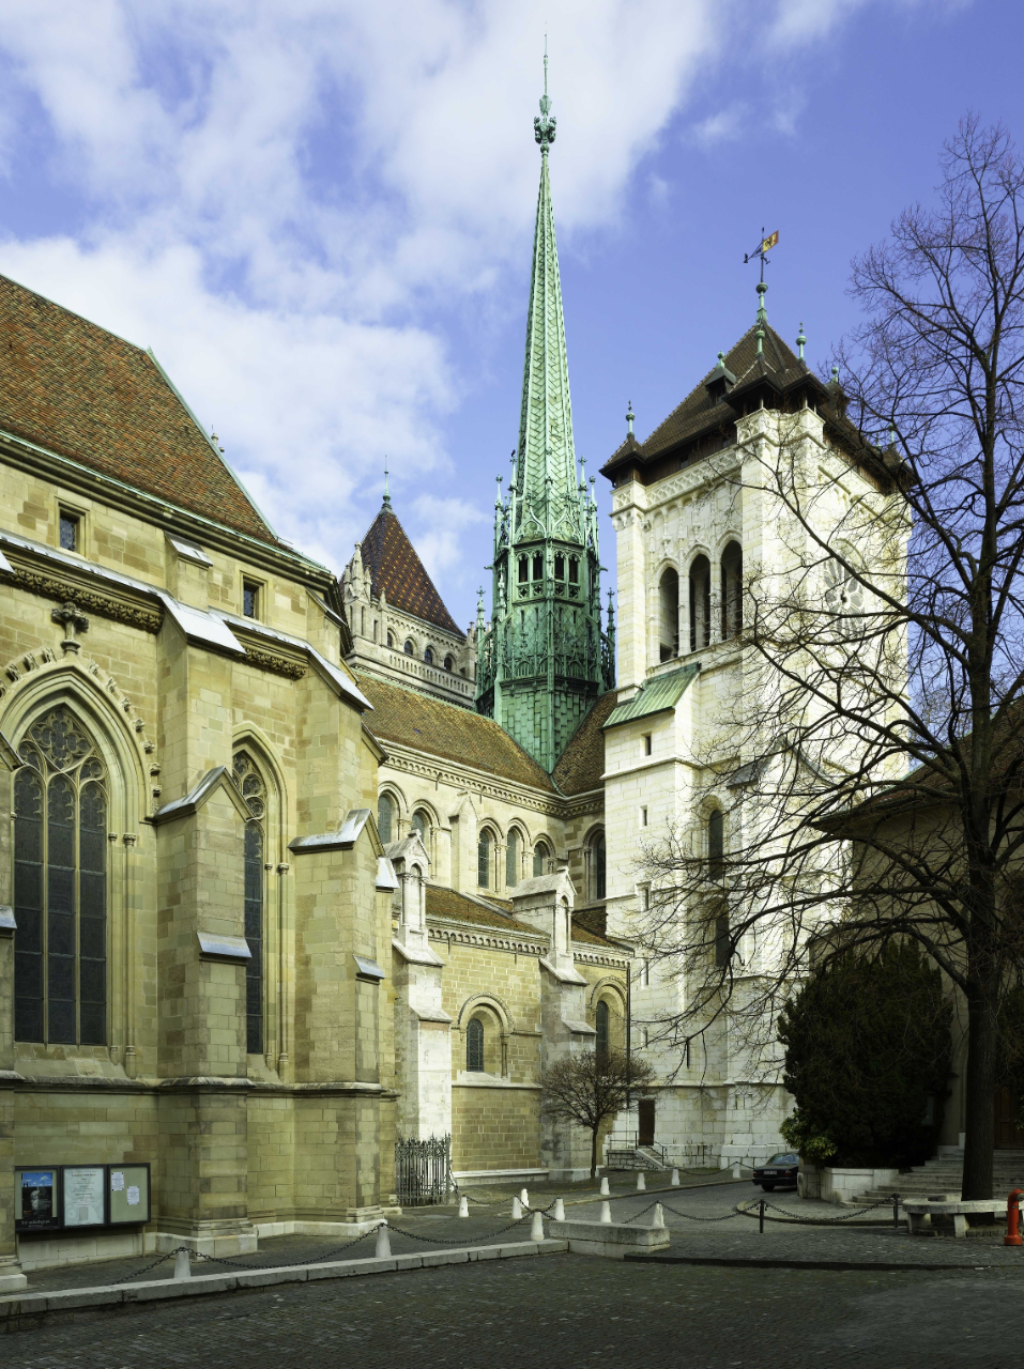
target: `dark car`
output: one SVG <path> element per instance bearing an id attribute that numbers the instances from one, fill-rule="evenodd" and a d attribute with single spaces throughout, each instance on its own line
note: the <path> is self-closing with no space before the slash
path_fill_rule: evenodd
<path id="1" fill-rule="evenodd" d="M 794 1153 L 780 1153 L 753 1170 L 753 1183 L 760 1186 L 765 1191 L 772 1191 L 777 1187 L 797 1187 L 799 1157 Z"/>

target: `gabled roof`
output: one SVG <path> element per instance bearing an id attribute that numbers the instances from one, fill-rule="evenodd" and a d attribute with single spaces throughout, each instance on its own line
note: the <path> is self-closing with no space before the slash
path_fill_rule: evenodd
<path id="1" fill-rule="evenodd" d="M 555 767 L 552 777 L 562 793 L 571 796 L 601 788 L 605 761 L 603 727 L 616 702 L 617 694 L 614 689 L 599 697 L 577 729 Z"/>
<path id="2" fill-rule="evenodd" d="M 368 721 L 374 735 L 383 741 L 401 744 L 455 763 L 465 765 L 551 794 L 553 790 L 551 779 L 534 759 L 513 740 L 496 722 L 470 710 L 362 672 L 353 672 L 361 689 L 375 709 Z"/>
<path id="3" fill-rule="evenodd" d="M 279 541 L 151 354 L 0 274 L 0 429 L 169 503 L 272 544 Z"/>
<path id="4" fill-rule="evenodd" d="M 425 890 L 427 916 L 455 919 L 492 927 L 536 933 L 536 929 L 526 924 L 519 923 L 513 918 L 510 904 L 501 904 L 495 899 L 494 905 L 462 894 L 453 889 L 427 883 Z"/>
<path id="5" fill-rule="evenodd" d="M 372 594 L 377 596 L 383 591 L 389 604 L 455 634 L 464 636 L 450 615 L 424 566 L 389 504 L 385 503 L 361 542 L 363 564 L 371 575 Z"/>

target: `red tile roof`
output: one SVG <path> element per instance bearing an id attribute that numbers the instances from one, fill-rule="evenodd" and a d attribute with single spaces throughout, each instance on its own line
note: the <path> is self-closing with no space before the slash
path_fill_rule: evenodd
<path id="1" fill-rule="evenodd" d="M 278 541 L 149 353 L 7 278 L 0 275 L 0 427 L 17 436 L 180 507 L 270 543 Z"/>
<path id="2" fill-rule="evenodd" d="M 373 705 L 374 712 L 366 718 L 372 734 L 386 744 L 389 740 L 453 762 L 460 763 L 551 794 L 553 787 L 548 774 L 496 722 L 465 708 L 457 706 L 363 672 L 353 672 L 360 688 Z"/>
<path id="3" fill-rule="evenodd" d="M 464 636 L 452 618 L 397 517 L 387 504 L 380 511 L 361 543 L 364 566 L 370 571 L 372 592 L 376 597 L 383 590 L 389 604 L 453 633 Z"/>
<path id="4" fill-rule="evenodd" d="M 561 793 L 575 795 L 601 788 L 605 759 L 603 727 L 617 702 L 617 692 L 612 690 L 599 697 L 574 734 L 556 765 L 552 776 Z"/>

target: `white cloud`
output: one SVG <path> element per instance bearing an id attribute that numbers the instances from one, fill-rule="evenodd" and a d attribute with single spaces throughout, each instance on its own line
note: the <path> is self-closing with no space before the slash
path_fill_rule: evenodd
<path id="1" fill-rule="evenodd" d="M 443 423 L 473 380 L 450 354 L 444 313 L 475 299 L 480 317 L 493 310 L 509 262 L 521 268 L 535 200 L 538 161 L 529 130 L 539 92 L 541 34 L 550 32 L 552 94 L 560 127 L 554 155 L 556 213 L 563 234 L 615 222 L 632 175 L 741 22 L 755 43 L 749 6 L 734 0 L 491 0 L 461 6 L 441 0 L 158 0 L 142 6 L 122 0 L 4 0 L 0 25 L 0 165 L 30 156 L 40 180 L 75 198 L 78 233 L 0 240 L 0 269 L 155 351 L 204 423 L 216 425 L 231 460 L 279 530 L 314 555 L 340 567 L 371 510 L 359 494 L 367 482 L 377 490 L 384 451 L 417 516 L 423 557 L 437 573 L 457 567 L 459 534 L 487 515 L 464 500 L 414 495 L 449 466 Z M 783 45 L 818 37 L 862 0 L 781 0 L 757 20 Z M 730 136 L 729 110 L 698 125 L 707 141 Z"/>

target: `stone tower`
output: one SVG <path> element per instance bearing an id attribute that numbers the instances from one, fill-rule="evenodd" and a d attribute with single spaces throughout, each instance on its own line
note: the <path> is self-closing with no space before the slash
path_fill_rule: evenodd
<path id="1" fill-rule="evenodd" d="M 550 773 L 597 696 L 614 683 L 614 649 L 610 606 L 608 635 L 601 633 L 600 580 L 596 499 L 578 470 L 574 446 L 563 311 L 549 176 L 549 150 L 555 138 L 556 120 L 550 116 L 545 55 L 545 91 L 534 126 L 542 158 L 529 301 L 519 437 L 508 494 L 496 497 L 492 625 L 488 632 L 479 631 L 478 710 L 494 719 Z"/>

